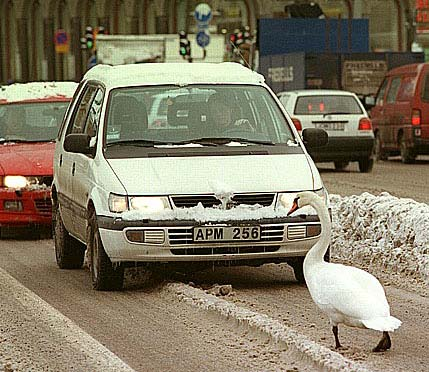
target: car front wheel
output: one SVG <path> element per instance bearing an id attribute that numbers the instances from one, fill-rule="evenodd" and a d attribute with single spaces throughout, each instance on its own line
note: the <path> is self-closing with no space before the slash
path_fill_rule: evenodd
<path id="1" fill-rule="evenodd" d="M 93 213 L 89 222 L 89 235 L 90 263 L 91 276 L 93 288 L 97 290 L 110 291 L 121 290 L 123 286 L 124 276 L 124 267 L 120 265 L 117 266 L 112 264 L 104 249 L 96 220 L 95 214 Z"/>
<path id="2" fill-rule="evenodd" d="M 71 236 L 66 229 L 62 220 L 59 204 L 55 209 L 53 225 L 53 230 L 56 259 L 57 265 L 62 269 L 78 269 L 82 267 L 84 259 L 85 246 Z"/>
<path id="3" fill-rule="evenodd" d="M 375 137 L 374 151 L 374 155 L 375 161 L 383 160 L 387 160 L 388 158 L 387 154 L 385 152 L 382 147 L 381 139 L 379 134 L 377 133 Z"/>

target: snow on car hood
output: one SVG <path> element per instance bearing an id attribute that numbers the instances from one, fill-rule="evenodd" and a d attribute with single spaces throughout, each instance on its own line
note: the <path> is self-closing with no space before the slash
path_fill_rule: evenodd
<path id="1" fill-rule="evenodd" d="M 0 144 L 0 170 L 3 175 L 22 175 L 26 176 L 49 175 L 53 175 L 53 156 L 55 143 L 51 142 L 47 143 L 16 143 L 8 142 L 6 143 Z"/>
<path id="2" fill-rule="evenodd" d="M 310 190 L 321 187 L 319 177 L 314 177 L 305 154 L 289 154 L 285 155 L 254 155 L 236 156 L 172 157 L 122 159 L 107 159 L 129 195 L 158 195 L 203 194 L 258 192 L 293 191 Z"/>

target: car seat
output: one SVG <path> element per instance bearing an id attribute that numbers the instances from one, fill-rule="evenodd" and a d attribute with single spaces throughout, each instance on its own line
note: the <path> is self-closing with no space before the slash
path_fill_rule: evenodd
<path id="1" fill-rule="evenodd" d="M 120 129 L 120 139 L 125 140 L 142 139 L 147 131 L 148 127 L 148 116 L 146 107 L 144 103 L 131 96 L 121 95 L 123 96 L 118 96 L 114 99 L 114 103 L 112 115 L 113 127 Z"/>

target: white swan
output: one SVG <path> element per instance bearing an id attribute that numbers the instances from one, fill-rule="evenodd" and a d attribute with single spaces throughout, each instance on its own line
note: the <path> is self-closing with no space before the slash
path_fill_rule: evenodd
<path id="1" fill-rule="evenodd" d="M 378 352 L 390 349 L 391 343 L 389 332 L 398 328 L 402 322 L 398 319 L 390 315 L 390 310 L 383 287 L 375 277 L 367 272 L 357 268 L 345 265 L 325 262 L 323 257 L 330 243 L 331 223 L 327 208 L 321 198 L 312 192 L 302 192 L 297 194 L 289 214 L 304 206 L 309 205 L 315 209 L 319 217 L 322 229 L 320 239 L 308 252 L 303 262 L 304 277 L 312 299 L 321 310 L 327 314 L 330 320 L 335 339 L 336 349 L 341 347 L 338 336 L 338 324 L 342 323 L 349 326 L 363 328 L 368 328 L 383 332 L 383 337 L 373 351 Z"/>

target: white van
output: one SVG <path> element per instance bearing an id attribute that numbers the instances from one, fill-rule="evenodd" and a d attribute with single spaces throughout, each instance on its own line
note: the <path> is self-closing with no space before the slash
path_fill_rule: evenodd
<path id="1" fill-rule="evenodd" d="M 306 253 L 319 238 L 320 224 L 314 210 L 300 211 L 299 215 L 288 215 L 295 193 L 305 190 L 313 191 L 327 202 L 327 194 L 319 174 L 300 137 L 278 99 L 265 83 L 262 76 L 236 63 L 204 64 L 193 63 L 185 64 L 156 63 L 118 66 L 97 65 L 86 73 L 67 112 L 56 144 L 52 190 L 54 237 L 57 263 L 60 268 L 81 268 L 87 249 L 93 286 L 97 290 L 116 290 L 122 288 L 125 267 L 129 265 L 173 264 L 212 265 L 255 265 L 287 262 L 293 267 L 298 281 L 303 282 L 302 262 Z M 166 100 L 167 126 L 148 126 L 148 109 L 159 95 L 170 96 Z M 303 130 L 303 140 L 309 146 L 324 145 L 328 139 L 325 131 L 318 129 Z"/>

